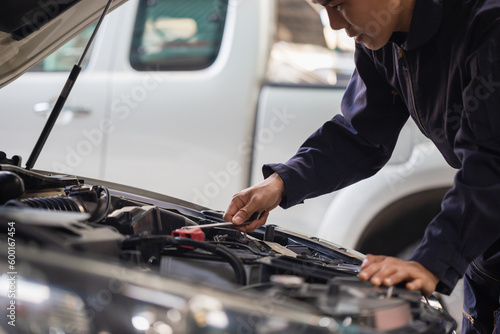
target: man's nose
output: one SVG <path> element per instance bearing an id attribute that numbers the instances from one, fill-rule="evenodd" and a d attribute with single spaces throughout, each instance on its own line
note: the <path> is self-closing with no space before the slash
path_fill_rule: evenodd
<path id="1" fill-rule="evenodd" d="M 331 28 L 335 30 L 339 30 L 344 29 L 349 27 L 349 24 L 342 15 L 336 8 L 326 6 L 325 8 L 327 12 L 329 19 Z"/>

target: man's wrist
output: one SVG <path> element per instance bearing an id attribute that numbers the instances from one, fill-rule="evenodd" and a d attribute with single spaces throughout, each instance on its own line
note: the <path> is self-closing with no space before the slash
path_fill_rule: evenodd
<path id="1" fill-rule="evenodd" d="M 268 180 L 276 187 L 277 191 L 279 194 L 282 199 L 286 194 L 286 190 L 284 184 L 284 182 L 280 176 L 277 172 L 275 172 L 269 176 Z"/>

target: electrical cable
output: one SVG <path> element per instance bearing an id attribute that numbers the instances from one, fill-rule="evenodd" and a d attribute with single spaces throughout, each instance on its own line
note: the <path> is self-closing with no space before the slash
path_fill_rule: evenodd
<path id="1" fill-rule="evenodd" d="M 201 249 L 217 255 L 228 262 L 231 266 L 235 274 L 236 283 L 243 286 L 247 284 L 245 268 L 242 261 L 230 252 L 228 248 L 222 245 L 215 245 L 205 242 L 197 241 L 190 239 L 177 237 L 173 237 L 165 235 L 156 235 L 152 236 L 131 237 L 123 242 L 124 247 L 134 246 L 145 241 L 158 241 L 164 244 L 170 244 L 180 246 L 188 246 Z"/>
<path id="2" fill-rule="evenodd" d="M 228 248 L 222 245 L 215 245 L 204 242 L 196 241 L 191 239 L 175 237 L 174 239 L 177 245 L 189 246 L 202 249 L 218 255 L 229 263 L 234 270 L 236 283 L 242 285 L 246 285 L 246 273 L 243 264 L 243 262 L 229 251 Z"/>

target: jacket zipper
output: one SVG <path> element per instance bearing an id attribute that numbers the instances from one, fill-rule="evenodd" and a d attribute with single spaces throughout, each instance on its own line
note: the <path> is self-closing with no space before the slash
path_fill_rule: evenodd
<path id="1" fill-rule="evenodd" d="M 417 122 L 419 126 L 427 137 L 429 137 L 429 136 L 426 131 L 422 124 L 420 116 L 416 107 L 415 97 L 414 92 L 412 81 L 412 74 L 406 54 L 403 49 L 402 47 L 398 47 L 398 58 L 403 58 L 404 61 L 408 71 L 408 76 L 411 95 L 412 101 L 412 103 L 417 121 Z"/>
<path id="2" fill-rule="evenodd" d="M 467 313 L 466 313 L 464 309 L 462 309 L 462 312 L 466 318 L 470 321 L 473 326 L 475 321 L 475 320 L 472 316 Z"/>

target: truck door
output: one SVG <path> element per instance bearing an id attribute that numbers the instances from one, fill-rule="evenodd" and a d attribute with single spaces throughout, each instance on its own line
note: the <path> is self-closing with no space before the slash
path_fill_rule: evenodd
<path id="1" fill-rule="evenodd" d="M 49 138 L 35 165 L 36 169 L 52 170 L 67 173 L 99 177 L 100 156 L 103 146 L 104 135 L 107 130 L 107 124 L 103 120 L 106 107 L 106 94 L 109 78 L 107 74 L 108 57 L 110 45 L 104 44 L 102 32 L 113 28 L 105 21 L 83 65 L 83 69 Z M 95 26 L 91 26 L 82 33 L 44 60 L 33 69 L 9 85 L 0 90 L 0 98 L 2 102 L 2 113 L 8 113 L 9 122 L 0 124 L 0 136 L 1 150 L 5 151 L 9 157 L 13 155 L 21 155 L 25 164 L 31 152 L 50 112 L 62 89 L 71 69 L 79 60 L 85 46 Z"/>
<path id="2" fill-rule="evenodd" d="M 109 137 L 107 158 L 105 168 L 105 178 L 117 182 L 135 185 L 216 208 L 225 209 L 232 195 L 247 185 L 257 97 L 264 75 L 269 48 L 268 42 L 272 33 L 273 2 L 266 0 L 241 1 L 237 0 L 156 0 L 152 1 L 131 1 L 126 6 L 135 9 L 120 16 L 120 44 L 117 48 L 113 70 L 110 118 L 115 126 Z"/>

